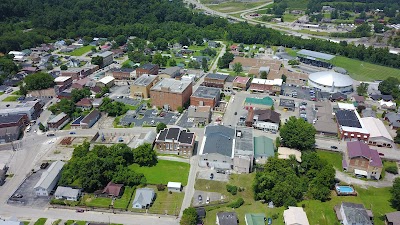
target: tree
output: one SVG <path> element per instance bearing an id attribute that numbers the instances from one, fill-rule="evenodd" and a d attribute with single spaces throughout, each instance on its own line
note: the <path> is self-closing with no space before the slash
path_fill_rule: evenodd
<path id="1" fill-rule="evenodd" d="M 388 95 L 392 94 L 395 90 L 398 91 L 400 83 L 400 82 L 397 78 L 393 77 L 390 77 L 385 80 L 379 83 L 378 90 L 381 91 L 382 94 Z"/>
<path id="2" fill-rule="evenodd" d="M 169 66 L 171 66 L 172 67 L 177 65 L 177 63 L 175 59 L 171 59 L 169 62 Z"/>
<path id="3" fill-rule="evenodd" d="M 19 91 L 21 95 L 26 96 L 28 92 L 24 84 L 22 82 L 19 86 Z"/>
<path id="4" fill-rule="evenodd" d="M 182 106 L 178 106 L 177 110 L 179 113 L 183 113 L 184 109 Z"/>
<path id="5" fill-rule="evenodd" d="M 46 130 L 45 126 L 41 123 L 39 123 L 39 129 L 43 132 L 47 131 Z"/>
<path id="6" fill-rule="evenodd" d="M 290 65 L 298 65 L 301 63 L 297 60 L 293 59 L 291 60 L 289 60 L 288 63 Z"/>
<path id="7" fill-rule="evenodd" d="M 89 88 L 84 88 L 82 89 L 73 89 L 71 92 L 71 100 L 75 103 L 79 101 L 84 98 L 89 97 L 91 94 L 91 92 Z"/>
<path id="8" fill-rule="evenodd" d="M 229 63 L 234 60 L 234 55 L 232 53 L 228 52 L 226 52 L 220 59 L 219 57 L 218 63 L 218 67 L 222 69 L 223 68 L 227 68 L 229 67 Z"/>
<path id="9" fill-rule="evenodd" d="M 134 149 L 133 150 L 134 162 L 140 165 L 141 166 L 153 166 L 157 164 L 157 156 L 155 151 L 153 149 L 151 144 L 146 143 L 142 145 L 141 145 Z"/>
<path id="10" fill-rule="evenodd" d="M 240 63 L 235 63 L 233 66 L 233 70 L 236 74 L 237 75 L 238 75 L 243 71 L 242 64 Z"/>
<path id="11" fill-rule="evenodd" d="M 356 90 L 358 95 L 361 96 L 366 96 L 368 92 L 368 90 L 369 84 L 367 83 L 362 82 L 359 86 L 357 86 Z"/>
<path id="12" fill-rule="evenodd" d="M 118 35 L 114 40 L 118 46 L 120 46 L 124 45 L 127 41 L 127 37 L 123 35 Z"/>
<path id="13" fill-rule="evenodd" d="M 391 197 L 390 202 L 393 208 L 397 209 L 395 210 L 400 210 L 400 177 L 398 177 L 394 180 L 393 185 L 393 186 L 390 191 L 391 193 Z"/>
<path id="14" fill-rule="evenodd" d="M 280 128 L 280 135 L 282 138 L 283 145 L 287 147 L 292 148 L 298 149 L 302 151 L 306 150 L 313 149 L 315 145 L 315 138 L 316 130 L 312 125 L 301 118 L 297 118 L 293 116 Z"/>
<path id="15" fill-rule="evenodd" d="M 267 79 L 267 72 L 266 71 L 262 71 L 260 75 L 260 78 L 263 79 Z"/>
<path id="16" fill-rule="evenodd" d="M 202 61 L 202 68 L 204 72 L 207 72 L 208 70 L 208 63 L 206 58 L 203 58 Z"/>
<path id="17" fill-rule="evenodd" d="M 283 74 L 282 74 L 281 78 L 285 84 L 287 77 L 287 76 Z"/>
<path id="18" fill-rule="evenodd" d="M 47 73 L 39 72 L 26 77 L 25 78 L 24 80 L 26 89 L 29 90 L 41 90 L 49 88 L 54 86 L 54 79 L 51 75 Z"/>
<path id="19" fill-rule="evenodd" d="M 197 224 L 198 216 L 195 208 L 191 207 L 184 209 L 182 217 L 180 221 L 180 225 L 195 225 Z"/>
<path id="20" fill-rule="evenodd" d="M 394 139 L 394 141 L 396 144 L 400 144 L 400 129 L 397 129 L 396 131 L 396 135 Z"/>
<path id="21" fill-rule="evenodd" d="M 161 123 L 157 123 L 156 128 L 156 132 L 158 133 L 162 130 L 168 127 L 167 126 L 165 123 L 159 122 Z"/>
<path id="22" fill-rule="evenodd" d="M 92 64 L 97 65 L 101 68 L 103 67 L 103 57 L 99 56 L 96 56 L 92 58 L 91 61 Z"/>
<path id="23" fill-rule="evenodd" d="M 63 64 L 63 65 L 60 66 L 60 69 L 63 70 L 67 70 L 69 68 L 67 66 Z"/>

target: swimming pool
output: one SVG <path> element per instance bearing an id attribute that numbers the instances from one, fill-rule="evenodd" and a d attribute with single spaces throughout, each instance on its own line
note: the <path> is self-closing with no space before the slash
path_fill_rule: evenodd
<path id="1" fill-rule="evenodd" d="M 355 192 L 353 187 L 349 186 L 336 186 L 337 191 L 341 193 L 353 193 Z"/>

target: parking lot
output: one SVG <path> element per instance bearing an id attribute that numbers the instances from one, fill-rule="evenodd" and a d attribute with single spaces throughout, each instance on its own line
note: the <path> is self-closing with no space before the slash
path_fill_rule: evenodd
<path id="1" fill-rule="evenodd" d="M 133 114 L 127 115 L 120 120 L 120 123 L 126 125 L 133 123 L 135 127 L 140 127 L 144 125 L 155 125 L 158 123 L 164 123 L 168 125 L 174 125 L 177 119 L 177 117 L 175 113 L 171 112 L 163 112 L 164 116 L 162 117 L 158 115 L 158 110 L 155 110 L 152 109 L 144 111 L 142 110 L 137 113 L 139 114 Z"/>
<path id="2" fill-rule="evenodd" d="M 11 197 L 7 202 L 8 204 L 13 205 L 24 206 L 38 208 L 44 208 L 49 204 L 50 198 L 51 197 L 37 197 L 33 189 L 36 184 L 39 180 L 43 172 L 47 170 L 41 169 L 34 173 L 25 180 L 18 188 L 14 193 L 13 196 L 17 194 L 24 196 L 21 198 L 15 198 Z"/>
<path id="3" fill-rule="evenodd" d="M 128 97 L 120 96 L 114 96 L 116 97 L 111 97 L 111 99 L 113 99 L 115 101 L 123 103 L 127 105 L 135 106 L 139 104 L 140 102 L 140 100 L 132 99 Z"/>
<path id="4" fill-rule="evenodd" d="M 220 194 L 221 193 L 215 192 L 211 192 L 199 191 L 195 190 L 194 195 L 192 201 L 192 203 L 194 207 L 198 206 L 207 205 L 207 198 L 209 198 L 209 201 L 210 203 L 223 200 L 225 197 Z M 200 196 L 202 197 L 199 197 Z"/>
<path id="5" fill-rule="evenodd" d="M 316 115 L 316 111 L 314 110 L 315 106 L 315 104 L 310 104 L 310 103 L 306 105 L 304 105 L 300 104 L 299 109 L 299 117 L 302 118 L 307 118 L 306 122 L 307 121 L 312 124 L 314 119 L 315 119 Z"/>
<path id="6" fill-rule="evenodd" d="M 230 181 L 229 180 L 229 175 L 228 173 L 222 174 L 224 173 L 217 173 L 217 171 L 215 170 L 210 169 L 206 168 L 199 168 L 199 171 L 197 175 L 197 179 L 212 180 L 226 182 Z M 211 172 L 214 176 L 213 179 L 210 178 Z"/>
<path id="7" fill-rule="evenodd" d="M 315 99 L 313 99 L 311 94 L 310 92 L 310 88 L 305 86 L 301 87 L 302 86 L 284 85 L 282 85 L 282 89 L 284 97 L 285 96 L 291 96 L 292 98 L 292 93 L 297 93 L 297 97 L 295 98 L 301 99 L 313 101 L 314 100 L 318 100 L 322 98 L 321 92 L 317 90 L 313 91 L 315 92 Z M 295 97 L 294 95 L 293 97 Z"/>
<path id="8" fill-rule="evenodd" d="M 177 125 L 184 128 L 190 128 L 195 126 L 194 122 L 188 118 L 188 113 L 186 110 L 181 116 L 179 120 L 176 125 Z"/>

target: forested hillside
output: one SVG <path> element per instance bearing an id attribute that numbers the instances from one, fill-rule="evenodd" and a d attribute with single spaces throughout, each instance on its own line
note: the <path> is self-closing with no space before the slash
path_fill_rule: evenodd
<path id="1" fill-rule="evenodd" d="M 400 68 L 400 56 L 389 54 L 388 49 L 376 49 L 350 45 L 344 43 L 338 44 L 321 40 L 305 40 L 297 37 L 287 36 L 277 31 L 259 26 L 252 26 L 245 23 L 230 23 L 225 19 L 207 16 L 203 14 L 194 12 L 185 7 L 181 1 L 174 0 L 52 0 L 1 0 L 0 5 L 0 52 L 6 53 L 11 50 L 18 50 L 36 46 L 42 43 L 64 38 L 93 37 L 105 37 L 111 39 L 119 35 L 140 37 L 152 41 L 159 39 L 164 39 L 170 43 L 179 42 L 186 45 L 192 41 L 204 38 L 225 40 L 248 44 L 261 43 L 267 45 L 282 45 L 288 47 L 294 47 L 326 52 L 345 56 L 384 65 Z"/>

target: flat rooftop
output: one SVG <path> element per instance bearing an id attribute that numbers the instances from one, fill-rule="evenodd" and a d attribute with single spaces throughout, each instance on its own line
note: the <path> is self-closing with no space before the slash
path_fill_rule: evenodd
<path id="1" fill-rule="evenodd" d="M 56 77 L 54 80 L 54 82 L 64 82 L 72 78 L 69 76 L 58 76 L 60 77 Z"/>
<path id="2" fill-rule="evenodd" d="M 218 97 L 220 94 L 220 90 L 219 88 L 207 87 L 203 86 L 199 86 L 197 90 L 192 94 L 193 97 L 206 98 L 211 99 L 218 98 Z"/>
<path id="3" fill-rule="evenodd" d="M 354 110 L 338 110 L 336 113 L 336 118 L 339 124 L 342 126 L 357 128 L 362 128 L 362 126 Z"/>
<path id="4" fill-rule="evenodd" d="M 163 91 L 170 92 L 181 93 L 188 88 L 189 85 L 191 85 L 193 84 L 189 81 L 183 81 L 177 80 L 170 78 L 164 78 L 151 88 L 152 91 Z"/>
<path id="5" fill-rule="evenodd" d="M 157 75 L 143 75 L 141 76 L 134 81 L 133 85 L 140 86 L 147 86 L 154 81 L 157 77 Z"/>
<path id="6" fill-rule="evenodd" d="M 314 51 L 304 49 L 297 52 L 298 55 L 302 55 L 318 59 L 328 60 L 328 61 L 334 58 L 336 56 L 328 54 Z"/>

